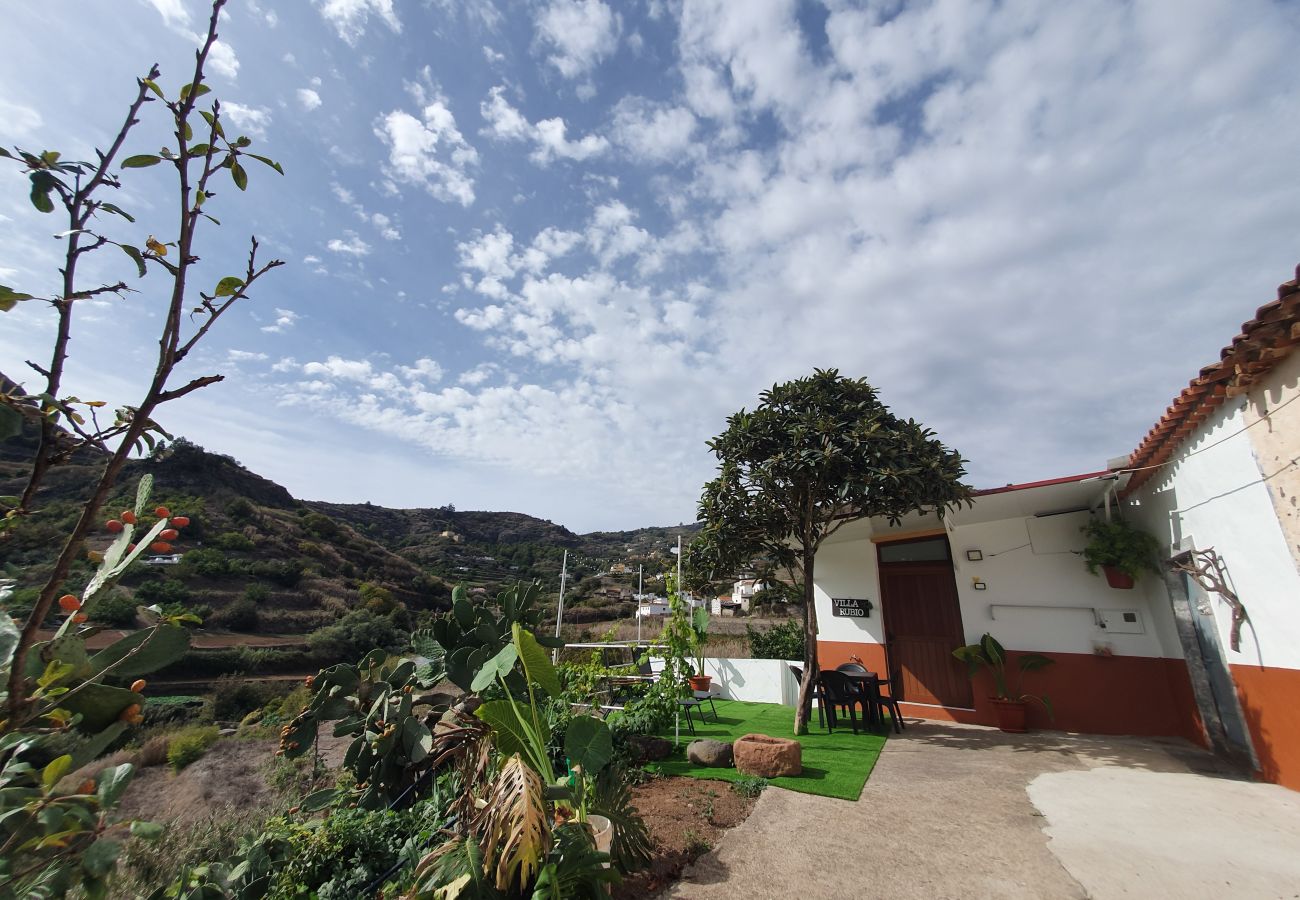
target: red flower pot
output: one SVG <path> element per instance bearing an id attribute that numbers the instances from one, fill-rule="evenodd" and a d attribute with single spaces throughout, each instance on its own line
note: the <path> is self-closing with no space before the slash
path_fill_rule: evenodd
<path id="1" fill-rule="evenodd" d="M 1102 568 L 1109 586 L 1115 589 L 1132 589 L 1135 584 L 1134 578 L 1127 573 L 1117 568 L 1110 566 L 1103 566 Z"/>
<path id="2" fill-rule="evenodd" d="M 689 678 L 689 682 L 692 690 L 697 691 L 706 692 L 710 690 L 711 680 L 711 676 L 705 675 L 694 675 Z"/>
<path id="3" fill-rule="evenodd" d="M 990 698 L 996 714 L 1000 730 L 1009 733 L 1024 733 L 1028 730 L 1026 725 L 1027 711 L 1027 705 L 1024 701 L 1006 699 Z"/>

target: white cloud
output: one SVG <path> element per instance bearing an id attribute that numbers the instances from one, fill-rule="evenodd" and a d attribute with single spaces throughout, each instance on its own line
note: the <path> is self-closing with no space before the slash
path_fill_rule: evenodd
<path id="1" fill-rule="evenodd" d="M 350 207 L 360 220 L 374 227 L 381 237 L 387 240 L 399 240 L 401 236 L 401 231 L 388 215 L 382 213 L 369 211 L 362 204 L 356 201 L 354 193 L 336 182 L 331 184 L 331 191 L 340 202 Z"/>
<path id="2" fill-rule="evenodd" d="M 466 141 L 456 126 L 455 119 L 444 99 L 440 98 L 424 107 L 421 120 L 402 110 L 395 110 L 382 117 L 376 124 L 374 132 L 389 148 L 388 172 L 393 179 L 424 187 L 432 196 L 445 202 L 455 202 L 467 207 L 474 202 L 474 180 L 468 173 L 469 168 L 478 164 L 478 152 Z"/>
<path id="3" fill-rule="evenodd" d="M 268 333 L 282 333 L 292 328 L 302 316 L 293 311 L 282 308 L 275 308 L 276 320 L 272 325 L 264 326 L 259 330 Z"/>
<path id="4" fill-rule="evenodd" d="M 36 109 L 0 98 L 0 121 L 4 122 L 8 138 L 33 138 L 44 123 L 40 114 Z"/>
<path id="5" fill-rule="evenodd" d="M 234 102 L 224 102 L 221 108 L 221 112 L 242 131 L 253 137 L 263 138 L 266 134 L 266 128 L 270 125 L 272 118 L 270 110 L 263 107 L 252 107 Z"/>
<path id="6" fill-rule="evenodd" d="M 331 252 L 358 257 L 369 255 L 371 247 L 354 232 L 345 231 L 345 239 L 336 238 L 329 240 L 326 246 Z"/>
<path id="7" fill-rule="evenodd" d="M 165 23 L 169 27 L 181 27 L 190 25 L 190 17 L 183 0 L 149 0 L 150 4 L 156 9 L 163 18 Z"/>
<path id="8" fill-rule="evenodd" d="M 457 379 L 459 384 L 466 386 L 477 386 L 482 384 L 492 377 L 500 369 L 495 363 L 483 363 L 463 373 Z"/>
<path id="9" fill-rule="evenodd" d="M 393 33 L 401 33 L 402 25 L 393 8 L 393 0 L 315 0 L 322 16 L 334 27 L 339 37 L 354 47 L 364 34 L 370 18 L 372 15 L 385 23 Z"/>
<path id="10" fill-rule="evenodd" d="M 236 79 L 240 65 L 235 52 L 231 46 L 223 41 L 217 40 L 209 47 L 208 63 L 214 71 L 232 81 Z"/>
<path id="11" fill-rule="evenodd" d="M 321 262 L 321 259 L 315 255 L 309 254 L 303 258 L 303 263 L 308 265 L 313 264 L 317 264 Z"/>
<path id="12" fill-rule="evenodd" d="M 581 161 L 602 154 L 608 149 L 609 143 L 603 136 L 588 134 L 574 141 L 567 140 L 565 121 L 558 117 L 542 120 L 533 125 L 504 96 L 504 86 L 495 86 L 489 93 L 489 98 L 481 103 L 480 112 L 489 125 L 483 132 L 498 139 L 531 142 L 534 148 L 529 157 L 537 164 L 544 165 L 557 158 Z"/>
<path id="13" fill-rule="evenodd" d="M 496 51 L 488 45 L 483 45 L 482 50 L 484 57 L 489 64 L 494 65 L 498 65 L 506 59 L 503 53 Z"/>
<path id="14" fill-rule="evenodd" d="M 399 366 L 398 369 L 407 380 L 428 383 L 435 383 L 441 380 L 444 374 L 441 366 L 435 361 L 429 358 L 419 358 L 413 366 Z"/>
<path id="15" fill-rule="evenodd" d="M 586 74 L 616 50 L 621 26 L 620 18 L 601 0 L 553 0 L 540 10 L 536 22 L 537 35 L 540 42 L 548 47 L 548 60 L 564 77 L 572 79 Z"/>
<path id="16" fill-rule="evenodd" d="M 665 103 L 656 103 L 641 97 L 626 96 L 615 106 L 613 119 L 612 138 L 634 159 L 656 162 L 686 162 L 690 158 L 697 121 L 695 115 L 687 108 Z"/>
<path id="17" fill-rule="evenodd" d="M 234 363 L 257 361 L 264 361 L 269 358 L 267 354 L 260 352 L 255 352 L 232 349 L 228 351 L 227 357 L 229 362 Z"/>
<path id="18" fill-rule="evenodd" d="M 296 91 L 297 98 L 300 104 L 305 111 L 310 111 L 314 110 L 322 105 L 322 101 L 319 94 L 316 90 L 307 88 L 301 88 Z"/>

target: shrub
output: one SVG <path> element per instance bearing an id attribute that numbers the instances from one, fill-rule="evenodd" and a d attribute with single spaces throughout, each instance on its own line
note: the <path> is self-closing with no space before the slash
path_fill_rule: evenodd
<path id="1" fill-rule="evenodd" d="M 248 632 L 257 630 L 259 622 L 258 605 L 246 596 L 233 602 L 212 616 L 209 622 L 213 627 L 220 627 L 235 631 Z"/>
<path id="2" fill-rule="evenodd" d="M 179 772 L 203 756 L 219 737 L 218 729 L 214 726 L 191 726 L 172 735 L 168 743 L 167 760 L 173 771 Z"/>
<path id="3" fill-rule="evenodd" d="M 255 509 L 251 503 L 245 498 L 240 497 L 233 500 L 226 506 L 226 511 L 229 516 L 237 521 L 245 522 L 250 521 L 255 518 Z"/>
<path id="4" fill-rule="evenodd" d="M 137 601 L 132 597 L 123 591 L 114 589 L 96 603 L 91 609 L 90 617 L 97 622 L 111 626 L 126 627 L 133 626 L 136 621 L 136 613 Z"/>
<path id="5" fill-rule="evenodd" d="M 752 657 L 765 659 L 803 660 L 805 651 L 804 633 L 802 624 L 796 620 L 789 620 L 762 632 L 747 623 L 746 630 Z"/>
<path id="6" fill-rule="evenodd" d="M 255 547 L 255 542 L 241 532 L 231 531 L 219 535 L 211 542 L 218 548 L 229 551 L 252 551 Z"/>
<path id="7" fill-rule="evenodd" d="M 170 743 L 170 737 L 166 735 L 155 735 L 144 742 L 134 756 L 134 764 L 140 767 L 158 767 L 168 760 L 168 754 Z"/>
<path id="8" fill-rule="evenodd" d="M 314 652 L 327 659 L 335 661 L 358 659 L 370 650 L 376 648 L 396 650 L 405 646 L 408 635 L 399 629 L 389 617 L 379 616 L 368 610 L 360 609 L 349 613 L 335 624 L 319 629 L 308 636 L 308 645 Z"/>
<path id="9" fill-rule="evenodd" d="M 320 538 L 332 539 L 340 536 L 340 530 L 338 524 L 332 519 L 318 512 L 312 512 L 303 517 L 303 527 L 310 533 Z"/>
<path id="10" fill-rule="evenodd" d="M 229 573 L 229 565 L 221 550 L 214 548 L 202 548 L 187 552 L 183 555 L 180 567 L 182 574 L 190 573 L 209 578 L 221 578 Z"/>
<path id="11" fill-rule="evenodd" d="M 253 577 L 265 578 L 285 587 L 293 587 L 297 585 L 303 576 L 303 564 L 298 561 L 262 561 L 258 560 L 249 565 L 247 571 Z"/>
<path id="12" fill-rule="evenodd" d="M 270 683 L 248 681 L 244 679 L 230 676 L 224 676 L 216 680 L 214 689 L 213 706 L 213 717 L 219 721 L 238 721 L 251 711 L 260 709 L 273 700 L 277 700 L 282 692 Z"/>
<path id="13" fill-rule="evenodd" d="M 271 594 L 270 590 L 264 584 L 258 583 L 252 583 L 245 587 L 244 597 L 250 601 L 259 604 L 265 603 L 270 600 Z"/>
<path id="14" fill-rule="evenodd" d="M 184 604 L 190 599 L 190 591 L 184 583 L 176 579 L 168 578 L 156 578 L 143 582 L 136 590 L 135 598 L 137 604 L 145 605 Z"/>

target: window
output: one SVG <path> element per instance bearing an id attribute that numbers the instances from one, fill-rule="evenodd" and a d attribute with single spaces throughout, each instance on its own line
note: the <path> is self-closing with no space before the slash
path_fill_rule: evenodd
<path id="1" fill-rule="evenodd" d="M 881 563 L 932 562 L 940 561 L 947 562 L 950 558 L 947 537 L 940 536 L 934 538 L 912 541 L 883 544 L 879 545 L 879 559 Z"/>

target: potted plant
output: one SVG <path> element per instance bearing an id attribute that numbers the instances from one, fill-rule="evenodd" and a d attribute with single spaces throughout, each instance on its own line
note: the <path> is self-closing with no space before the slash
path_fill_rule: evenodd
<path id="1" fill-rule="evenodd" d="M 1082 553 L 1089 572 L 1096 575 L 1099 567 L 1103 572 L 1110 587 L 1118 589 L 1131 589 L 1141 571 L 1157 571 L 1155 560 L 1159 547 L 1158 541 L 1151 535 L 1134 527 L 1125 520 L 1118 517 L 1110 520 L 1095 518 L 1082 528 L 1090 541 Z"/>
<path id="2" fill-rule="evenodd" d="M 997 714 L 999 727 L 1003 732 L 1022 733 L 1026 731 L 1027 702 L 1031 700 L 1041 703 L 1051 719 L 1055 716 L 1049 697 L 1024 693 L 1019 686 L 1013 691 L 1009 689 L 1006 677 L 1006 652 L 1002 645 L 986 632 L 978 643 L 961 647 L 953 651 L 953 656 L 967 664 L 972 678 L 982 666 L 988 668 L 993 676 L 996 694 L 991 698 Z M 1024 653 L 1017 657 L 1016 664 L 1022 677 L 1024 673 L 1041 669 L 1054 663 L 1052 659 L 1038 653 Z"/>
<path id="3" fill-rule="evenodd" d="M 690 649 L 695 662 L 694 667 L 694 673 L 689 679 L 692 690 L 706 692 L 710 691 L 711 677 L 704 673 L 704 661 L 705 647 L 707 643 L 709 622 L 709 610 L 704 607 L 696 607 L 693 612 L 689 621 L 691 632 Z"/>

